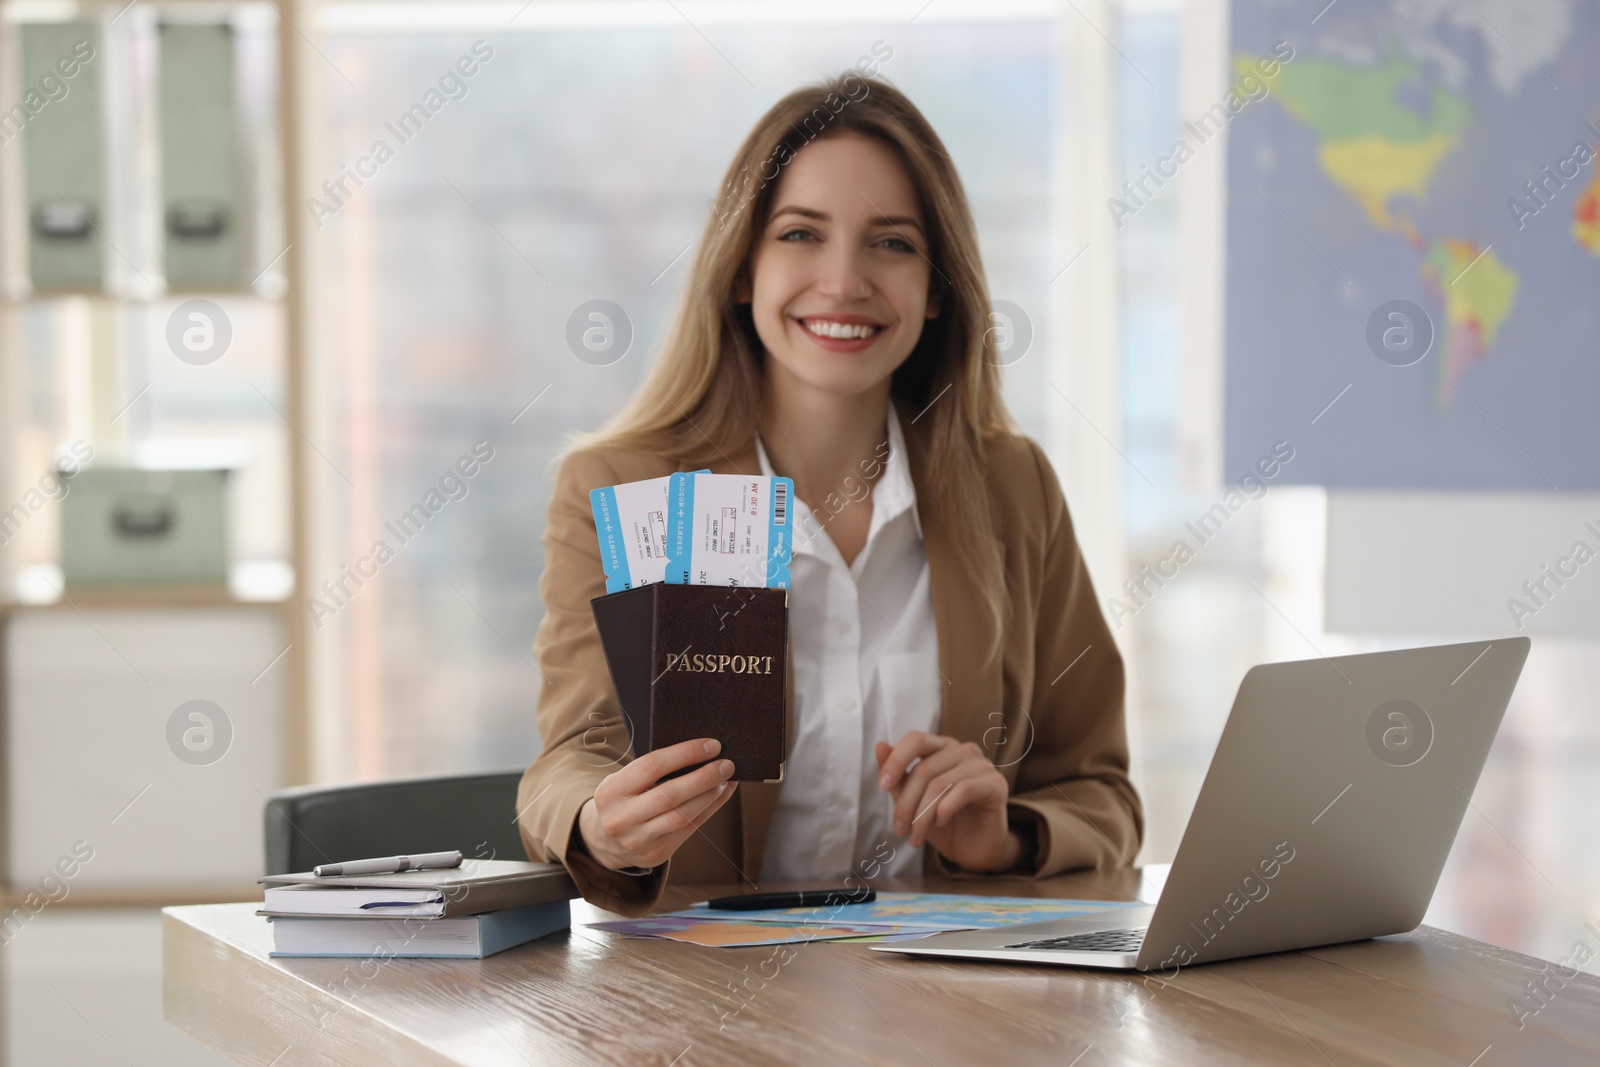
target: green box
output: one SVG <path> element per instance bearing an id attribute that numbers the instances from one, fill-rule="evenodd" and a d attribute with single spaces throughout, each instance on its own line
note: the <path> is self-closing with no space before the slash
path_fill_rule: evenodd
<path id="1" fill-rule="evenodd" d="M 226 24 L 166 24 L 161 27 L 161 152 L 164 189 L 165 273 L 171 290 L 245 287 L 244 255 L 247 219 L 236 124 L 234 42 L 232 29 Z"/>
<path id="2" fill-rule="evenodd" d="M 67 480 L 69 490 L 61 505 L 61 566 L 67 587 L 140 584 L 226 585 L 228 564 L 227 469 L 167 470 L 107 466 L 84 468 Z"/>
<path id="3" fill-rule="evenodd" d="M 77 291 L 102 289 L 107 225 L 100 99 L 101 39 L 98 21 L 27 24 L 20 28 L 21 100 L 0 118 L 0 142 L 17 136 L 23 149 L 25 194 L 29 223 L 29 271 L 34 288 L 41 291 Z"/>

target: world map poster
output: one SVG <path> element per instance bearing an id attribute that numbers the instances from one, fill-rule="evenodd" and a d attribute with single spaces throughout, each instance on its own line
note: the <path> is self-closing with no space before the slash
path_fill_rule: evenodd
<path id="1" fill-rule="evenodd" d="M 1590 491 L 1600 488 L 1600 23 L 1600 0 L 1294 0 L 1236 0 L 1232 7 L 1229 92 L 1185 124 L 1183 144 L 1194 154 L 1227 127 L 1225 481 L 1235 482 L 1281 441 L 1295 449 L 1283 480 L 1351 489 Z"/>

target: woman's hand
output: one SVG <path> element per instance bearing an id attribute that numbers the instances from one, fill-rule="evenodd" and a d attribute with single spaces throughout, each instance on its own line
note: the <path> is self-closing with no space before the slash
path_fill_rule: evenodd
<path id="1" fill-rule="evenodd" d="M 908 835 L 912 848 L 931 842 L 945 858 L 969 871 L 992 871 L 1010 869 L 1021 859 L 1022 839 L 1009 829 L 1006 803 L 1010 788 L 1005 778 L 976 744 L 946 736 L 910 731 L 894 747 L 880 740 L 876 746 L 880 788 L 894 797 L 893 829 L 897 834 Z"/>
<path id="2" fill-rule="evenodd" d="M 667 861 L 686 839 L 715 814 L 734 794 L 738 783 L 728 781 L 735 768 L 730 760 L 716 760 L 688 774 L 660 783 L 661 777 L 717 755 L 721 746 L 715 739 L 695 739 L 644 754 L 603 779 L 592 798 L 579 809 L 578 828 L 591 857 L 612 871 L 630 867 L 655 867 Z"/>

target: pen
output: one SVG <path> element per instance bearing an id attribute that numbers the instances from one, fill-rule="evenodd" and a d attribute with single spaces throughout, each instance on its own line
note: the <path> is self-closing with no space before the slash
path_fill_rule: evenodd
<path id="1" fill-rule="evenodd" d="M 724 897 L 707 901 L 708 909 L 744 911 L 807 907 L 818 907 L 868 903 L 876 900 L 876 891 L 870 887 L 859 889 L 837 889 L 760 893 Z"/>
<path id="2" fill-rule="evenodd" d="M 351 861 L 340 863 L 319 865 L 313 868 L 312 874 L 316 877 L 381 875 L 424 869 L 445 869 L 459 867 L 463 861 L 463 854 L 457 850 L 409 856 L 399 856 Z"/>

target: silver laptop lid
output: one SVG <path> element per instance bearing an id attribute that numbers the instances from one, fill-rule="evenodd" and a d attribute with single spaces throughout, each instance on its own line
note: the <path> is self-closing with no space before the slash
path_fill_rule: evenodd
<path id="1" fill-rule="evenodd" d="M 1412 930 L 1423 918 L 1531 644 L 1526 637 L 1255 666 L 1246 673 L 1137 959 L 1140 969 L 1169 971 L 1175 966 L 1346 941 Z"/>

